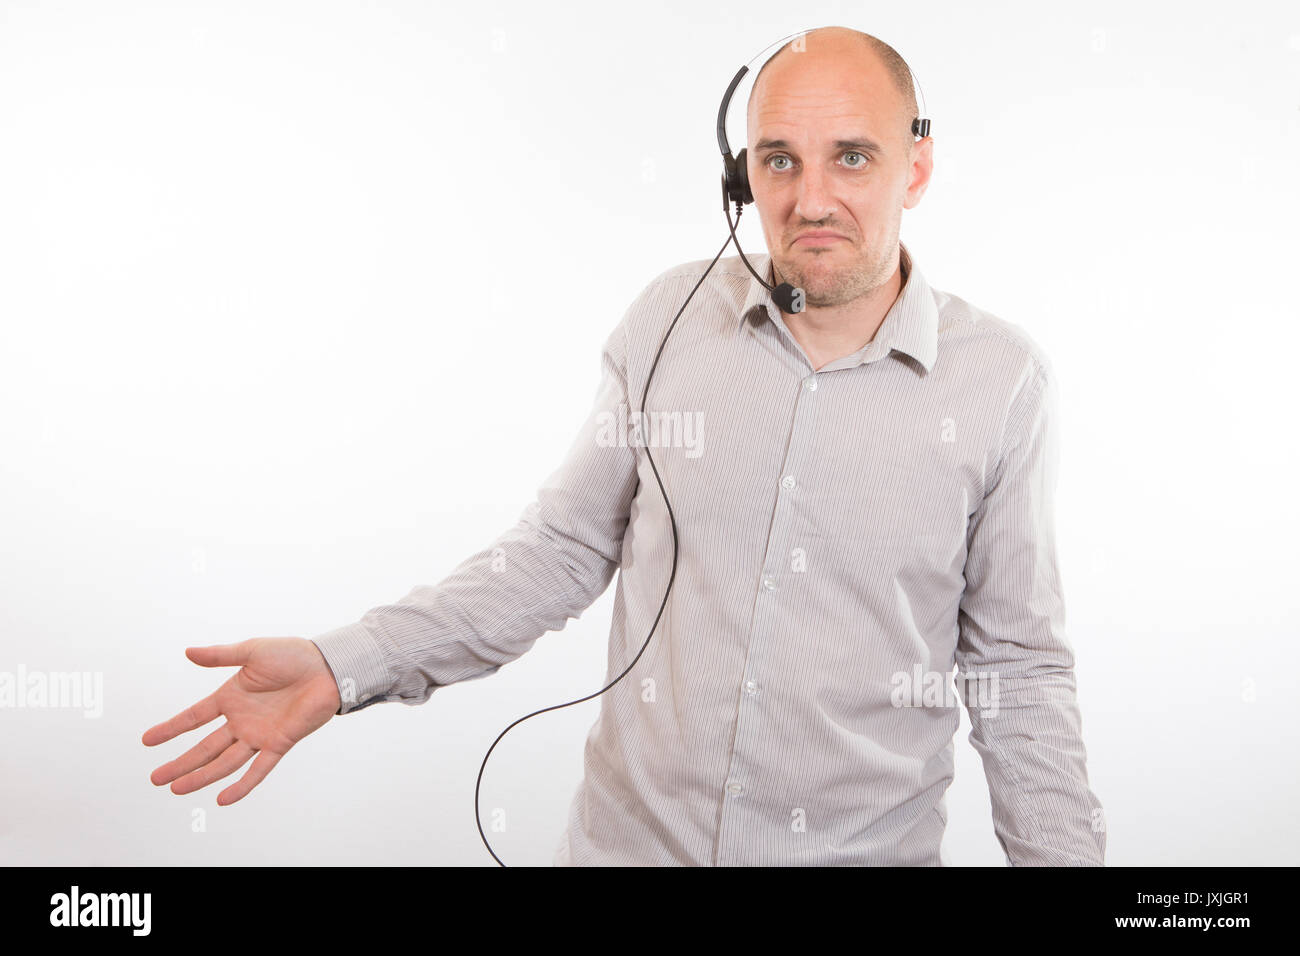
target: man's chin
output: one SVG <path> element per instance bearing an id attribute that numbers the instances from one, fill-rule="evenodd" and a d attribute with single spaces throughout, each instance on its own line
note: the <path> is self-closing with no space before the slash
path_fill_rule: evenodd
<path id="1" fill-rule="evenodd" d="M 797 280 L 793 278 L 786 279 L 792 284 L 804 289 L 806 294 L 823 296 L 834 293 L 843 287 L 843 269 L 831 269 L 823 270 L 807 268 L 782 274 L 797 276 Z"/>

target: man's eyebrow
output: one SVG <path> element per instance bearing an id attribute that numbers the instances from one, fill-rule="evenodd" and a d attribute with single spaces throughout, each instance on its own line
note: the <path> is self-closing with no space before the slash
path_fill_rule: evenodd
<path id="1" fill-rule="evenodd" d="M 866 137 L 857 137 L 852 139 L 843 139 L 837 140 L 832 144 L 836 150 L 855 149 L 871 154 L 878 154 L 883 152 L 883 147 Z M 779 149 L 785 150 L 790 148 L 787 140 L 764 138 L 759 141 L 754 148 L 755 153 Z"/>

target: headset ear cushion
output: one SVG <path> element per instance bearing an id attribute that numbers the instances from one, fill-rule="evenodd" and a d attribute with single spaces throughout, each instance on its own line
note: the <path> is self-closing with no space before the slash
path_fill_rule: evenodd
<path id="1" fill-rule="evenodd" d="M 736 172 L 742 198 L 742 203 L 750 203 L 754 201 L 748 178 L 747 165 L 747 153 L 746 148 L 742 148 L 736 158 Z"/>

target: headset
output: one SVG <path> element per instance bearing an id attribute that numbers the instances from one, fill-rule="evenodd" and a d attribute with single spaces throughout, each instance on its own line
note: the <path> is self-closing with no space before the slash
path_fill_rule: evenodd
<path id="1" fill-rule="evenodd" d="M 774 286 L 758 275 L 745 256 L 736 233 L 743 206 L 754 201 L 748 178 L 746 147 L 734 156 L 729 145 L 725 126 L 729 106 L 736 89 L 749 70 L 750 65 L 774 46 L 784 48 L 785 44 L 818 28 L 810 28 L 787 36 L 767 46 L 742 66 L 726 89 L 718 111 L 716 131 L 724 168 L 721 182 L 724 213 L 728 223 L 729 235 L 682 304 L 663 336 L 648 374 L 641 398 L 640 421 L 644 422 L 646 401 L 650 384 L 669 336 L 694 295 L 728 246 L 734 244 L 741 260 L 752 275 L 769 293 L 774 303 L 785 313 L 803 312 L 805 305 L 804 290 L 784 282 Z M 660 475 L 646 442 L 644 450 L 669 515 L 673 544 L 672 564 L 664 597 L 643 645 L 621 674 L 600 690 L 572 701 L 543 708 L 518 718 L 501 731 L 484 756 L 475 785 L 474 806 L 479 835 L 488 851 L 501 867 L 507 866 L 493 850 L 483 830 L 479 808 L 481 782 L 488 759 L 498 743 L 514 726 L 536 715 L 593 699 L 611 688 L 630 672 L 647 648 L 666 607 L 678 566 L 679 542 L 675 517 Z M 929 135 L 930 122 L 923 114 L 912 120 L 912 134 L 923 138 Z M 729 203 L 735 203 L 735 220 L 733 224 L 729 209 Z M 914 87 L 920 92 L 919 83 L 912 72 Z"/>

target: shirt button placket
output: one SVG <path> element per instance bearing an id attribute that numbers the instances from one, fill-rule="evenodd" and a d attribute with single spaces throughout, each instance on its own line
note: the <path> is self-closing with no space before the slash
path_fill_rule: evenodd
<path id="1" fill-rule="evenodd" d="M 771 633 L 778 609 L 772 604 L 779 596 L 780 570 L 790 545 L 792 510 L 791 494 L 798 485 L 795 466 L 803 459 L 802 436 L 809 434 L 810 394 L 816 392 L 819 384 L 816 374 L 810 374 L 801 379 L 801 387 L 796 396 L 791 436 L 780 474 L 779 487 L 763 569 L 759 584 L 759 603 L 747 646 L 746 669 L 747 675 L 742 685 L 736 729 L 724 791 L 717 855 L 717 865 L 731 865 L 749 861 L 732 859 L 730 848 L 734 845 L 746 845 L 746 836 L 742 824 L 745 812 L 731 807 L 747 792 L 745 750 L 751 723 L 762 718 L 762 714 L 750 712 L 750 706 L 759 706 L 760 683 L 756 675 L 761 657 L 762 639 Z"/>

